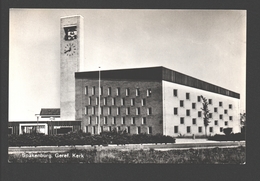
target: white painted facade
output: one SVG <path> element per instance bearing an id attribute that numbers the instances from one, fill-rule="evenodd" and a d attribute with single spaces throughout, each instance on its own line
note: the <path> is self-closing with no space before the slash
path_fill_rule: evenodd
<path id="1" fill-rule="evenodd" d="M 239 117 L 240 103 L 239 105 L 240 99 L 235 98 L 207 91 L 178 84 L 162 80 L 163 98 L 163 135 L 176 136 L 180 135 L 185 136 L 200 136 L 205 135 L 205 127 L 203 121 L 202 100 L 198 103 L 198 96 L 202 95 L 204 97 L 209 101 L 211 98 L 212 103 L 208 105 L 208 108 L 213 117 L 209 119 L 210 123 L 207 127 L 207 135 L 223 134 L 223 128 L 232 127 L 234 133 L 240 132 L 240 122 Z M 178 113 L 175 116 L 174 112 L 174 108 L 177 108 Z M 177 96 L 174 96 L 174 89 L 177 90 Z M 189 99 L 186 98 L 186 93 L 189 93 Z M 183 101 L 183 106 L 182 108 L 179 101 Z M 195 104 L 195 108 L 191 107 L 193 102 Z M 191 115 L 187 115 L 187 111 L 188 109 Z M 198 112 L 201 111 L 201 117 L 199 117 Z M 219 106 L 220 102 L 222 102 L 222 106 Z M 232 108 L 229 107 L 231 104 Z"/>

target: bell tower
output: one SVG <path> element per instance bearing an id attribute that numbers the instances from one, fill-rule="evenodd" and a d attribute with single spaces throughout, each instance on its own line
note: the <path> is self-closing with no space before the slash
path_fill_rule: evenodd
<path id="1" fill-rule="evenodd" d="M 82 70 L 84 58 L 84 34 L 83 17 L 79 15 L 72 16 L 62 17 L 60 21 L 60 117 L 62 121 L 71 120 L 75 120 L 75 76 L 75 72 L 78 72 Z"/>

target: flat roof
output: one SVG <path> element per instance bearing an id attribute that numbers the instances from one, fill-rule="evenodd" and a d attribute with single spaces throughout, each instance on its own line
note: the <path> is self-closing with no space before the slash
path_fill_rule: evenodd
<path id="1" fill-rule="evenodd" d="M 158 67 L 135 68 L 129 69 L 125 69 L 105 70 L 101 70 L 100 72 L 101 76 L 101 80 L 140 80 L 161 81 L 163 80 L 195 88 L 223 95 L 240 99 L 240 94 L 230 90 L 221 87 L 201 80 L 181 73 L 161 66 Z M 75 79 L 99 79 L 99 71 L 87 71 L 85 72 L 75 72 Z"/>

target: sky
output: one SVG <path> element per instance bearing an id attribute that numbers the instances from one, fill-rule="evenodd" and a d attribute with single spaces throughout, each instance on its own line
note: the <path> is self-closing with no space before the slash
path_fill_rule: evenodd
<path id="1" fill-rule="evenodd" d="M 98 70 L 98 66 L 103 70 L 147 67 L 162 66 L 239 93 L 241 112 L 245 111 L 246 77 L 246 10 L 185 10 L 155 9 L 151 10 L 145 9 L 134 10 L 130 9 L 20 9 L 10 9 L 9 44 L 9 121 L 37 121 L 35 114 L 40 114 L 41 108 L 60 108 L 60 18 L 65 16 L 80 15 L 84 17 L 84 35 L 85 39 L 84 50 L 84 71 Z"/>

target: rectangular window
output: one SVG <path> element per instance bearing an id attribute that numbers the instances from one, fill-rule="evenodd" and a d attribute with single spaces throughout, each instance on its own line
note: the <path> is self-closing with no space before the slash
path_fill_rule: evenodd
<path id="1" fill-rule="evenodd" d="M 214 108 L 214 112 L 218 112 L 218 108 Z"/>
<path id="2" fill-rule="evenodd" d="M 189 126 L 187 126 L 187 133 L 190 133 L 191 131 L 191 127 Z"/>
<path id="3" fill-rule="evenodd" d="M 95 95 L 95 86 L 93 86 L 92 89 L 92 95 Z"/>
<path id="4" fill-rule="evenodd" d="M 221 113 L 219 116 L 219 119 L 223 119 L 223 115 Z"/>
<path id="5" fill-rule="evenodd" d="M 107 105 L 107 98 L 105 96 L 103 100 L 104 105 Z"/>
<path id="6" fill-rule="evenodd" d="M 140 108 L 136 108 L 136 115 L 140 115 Z"/>
<path id="7" fill-rule="evenodd" d="M 181 117 L 180 120 L 180 124 L 184 124 L 184 117 Z"/>
<path id="8" fill-rule="evenodd" d="M 111 95 L 111 87 L 108 87 L 108 95 Z"/>
<path id="9" fill-rule="evenodd" d="M 198 132 L 201 133 L 202 133 L 202 127 L 198 127 Z"/>
<path id="10" fill-rule="evenodd" d="M 130 113 L 130 107 L 127 107 L 126 110 L 126 115 L 129 115 Z"/>
<path id="11" fill-rule="evenodd" d="M 147 115 L 151 115 L 152 113 L 152 108 L 148 108 L 147 111 Z"/>
<path id="12" fill-rule="evenodd" d="M 108 115 L 111 115 L 111 107 L 108 107 Z"/>
<path id="13" fill-rule="evenodd" d="M 95 115 L 95 107 L 92 107 L 92 115 Z"/>
<path id="14" fill-rule="evenodd" d="M 228 110 L 225 109 L 224 112 L 224 114 L 228 114 Z"/>
<path id="15" fill-rule="evenodd" d="M 132 117 L 131 120 L 131 124 L 135 124 L 135 117 Z"/>
<path id="16" fill-rule="evenodd" d="M 209 132 L 212 133 L 213 131 L 213 127 L 209 127 Z"/>
<path id="17" fill-rule="evenodd" d="M 115 105 L 116 103 L 116 98 L 112 98 L 112 105 Z"/>
<path id="18" fill-rule="evenodd" d="M 105 131 L 104 130 L 103 126 L 99 127 L 101 128 L 101 132 Z"/>
<path id="19" fill-rule="evenodd" d="M 143 117 L 142 119 L 142 123 L 143 125 L 146 124 L 146 117 Z"/>
<path id="20" fill-rule="evenodd" d="M 202 117 L 202 112 L 200 111 L 198 111 L 198 117 Z"/>
<path id="21" fill-rule="evenodd" d="M 131 106 L 134 106 L 135 104 L 135 99 L 133 97 L 131 100 Z"/>
<path id="22" fill-rule="evenodd" d="M 209 118 L 212 118 L 212 113 L 209 113 Z"/>
<path id="23" fill-rule="evenodd" d="M 192 103 L 192 109 L 196 109 L 196 103 Z"/>
<path id="24" fill-rule="evenodd" d="M 173 92 L 173 96 L 175 97 L 179 96 L 178 95 L 177 89 L 174 89 Z"/>
<path id="25" fill-rule="evenodd" d="M 222 107 L 222 102 L 219 102 L 219 106 Z"/>
<path id="26" fill-rule="evenodd" d="M 91 105 L 91 97 L 88 97 L 88 104 Z"/>
<path id="27" fill-rule="evenodd" d="M 174 133 L 178 133 L 178 126 L 174 126 Z"/>
<path id="28" fill-rule="evenodd" d="M 232 109 L 232 104 L 229 104 L 229 109 Z"/>
<path id="29" fill-rule="evenodd" d="M 210 104 L 212 104 L 212 99 L 209 99 L 208 102 Z"/>
<path id="30" fill-rule="evenodd" d="M 88 113 L 88 107 L 86 105 L 85 110 L 85 115 L 89 114 Z"/>
<path id="31" fill-rule="evenodd" d="M 89 126 L 84 127 L 86 128 L 86 133 L 88 133 L 89 132 L 88 127 Z"/>
<path id="32" fill-rule="evenodd" d="M 186 110 L 186 116 L 190 116 L 190 110 Z"/>
<path id="33" fill-rule="evenodd" d="M 180 107 L 184 107 L 184 101 L 182 100 L 180 100 Z"/>
<path id="34" fill-rule="evenodd" d="M 141 127 L 137 127 L 137 134 L 140 134 L 141 132 Z"/>
<path id="35" fill-rule="evenodd" d="M 104 120 L 104 125 L 108 124 L 107 123 L 107 117 L 105 115 Z"/>
<path id="36" fill-rule="evenodd" d="M 225 121 L 225 126 L 228 126 L 228 121 Z"/>
<path id="37" fill-rule="evenodd" d="M 201 97 L 199 96 L 197 96 L 197 101 L 200 102 L 201 102 Z"/>
<path id="38" fill-rule="evenodd" d="M 220 132 L 223 132 L 223 127 L 220 127 Z"/>
<path id="39" fill-rule="evenodd" d="M 123 124 L 124 126 L 125 122 L 125 117 L 121 117 L 121 124 Z"/>
<path id="40" fill-rule="evenodd" d="M 189 100 L 190 98 L 190 93 L 186 93 L 186 99 Z"/>
<path id="41" fill-rule="evenodd" d="M 216 119 L 214 122 L 214 125 L 218 125 L 218 121 Z"/>
<path id="42" fill-rule="evenodd" d="M 112 123 L 113 125 L 116 124 L 116 117 L 112 117 Z"/>
<path id="43" fill-rule="evenodd" d="M 117 107 L 117 115 L 120 115 L 120 107 Z"/>
<path id="44" fill-rule="evenodd" d="M 136 88 L 136 96 L 140 96 L 140 89 L 138 88 Z"/>
<path id="45" fill-rule="evenodd" d="M 129 96 L 130 94 L 130 89 L 128 88 L 126 88 L 126 96 Z"/>
<path id="46" fill-rule="evenodd" d="M 85 86 L 85 95 L 88 95 L 88 86 Z"/>
<path id="47" fill-rule="evenodd" d="M 192 124 L 196 124 L 196 118 L 193 118 L 192 120 Z"/>
<path id="48" fill-rule="evenodd" d="M 128 126 L 127 129 L 127 133 L 130 133 L 130 126 Z"/>
<path id="49" fill-rule="evenodd" d="M 120 94 L 120 90 L 119 86 L 116 90 L 116 95 L 119 96 Z"/>
<path id="50" fill-rule="evenodd" d="M 142 106 L 145 106 L 146 104 L 146 99 L 142 99 L 141 102 Z"/>
<path id="51" fill-rule="evenodd" d="M 125 104 L 125 99 L 123 97 L 121 100 L 121 105 L 124 106 Z"/>
<path id="52" fill-rule="evenodd" d="M 152 127 L 148 127 L 148 134 L 152 134 Z"/>
<path id="53" fill-rule="evenodd" d="M 151 89 L 147 89 L 147 96 L 150 97 L 152 92 Z"/>
<path id="54" fill-rule="evenodd" d="M 112 127 L 110 125 L 108 128 L 108 131 L 112 132 L 110 131 L 112 131 Z"/>
<path id="55" fill-rule="evenodd" d="M 174 115 L 177 115 L 178 113 L 178 108 L 174 108 Z"/>
<path id="56" fill-rule="evenodd" d="M 229 120 L 233 120 L 233 117 L 231 116 L 229 116 Z"/>

